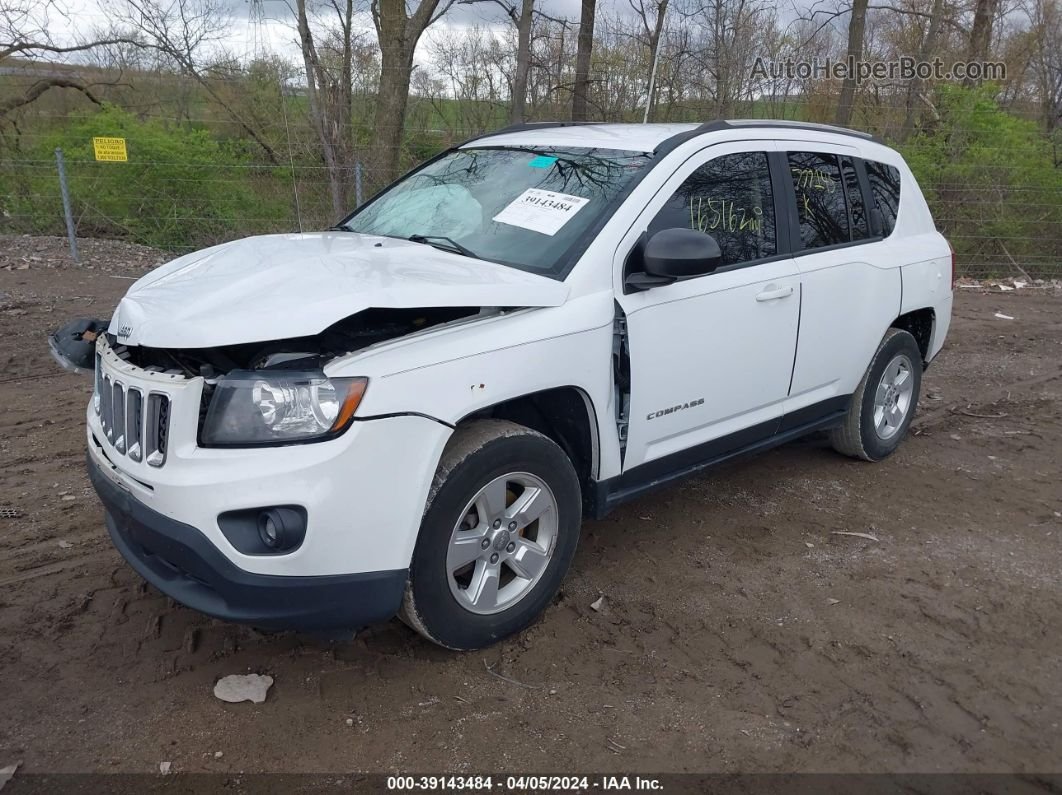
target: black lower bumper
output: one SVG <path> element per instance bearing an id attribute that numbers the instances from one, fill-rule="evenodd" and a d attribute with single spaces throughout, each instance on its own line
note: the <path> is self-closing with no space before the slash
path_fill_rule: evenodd
<path id="1" fill-rule="evenodd" d="M 158 590 L 190 608 L 221 619 L 277 630 L 323 631 L 359 628 L 394 617 L 400 605 L 407 577 L 406 569 L 345 575 L 309 576 L 285 576 L 254 574 L 237 567 L 198 529 L 160 514 L 145 505 L 105 475 L 90 454 L 87 465 L 91 481 L 106 510 L 106 524 L 113 543 L 131 566 Z"/>

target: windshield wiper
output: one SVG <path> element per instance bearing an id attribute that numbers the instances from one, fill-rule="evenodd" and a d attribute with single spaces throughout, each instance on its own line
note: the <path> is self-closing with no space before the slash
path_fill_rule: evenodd
<path id="1" fill-rule="evenodd" d="M 467 257 L 475 258 L 479 258 L 474 252 L 448 237 L 435 235 L 427 235 L 415 234 L 407 238 L 411 242 L 427 244 L 445 250 L 451 251 Z"/>

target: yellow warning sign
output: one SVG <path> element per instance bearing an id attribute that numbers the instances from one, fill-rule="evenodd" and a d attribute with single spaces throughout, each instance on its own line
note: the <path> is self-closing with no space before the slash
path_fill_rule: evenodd
<path id="1" fill-rule="evenodd" d="M 111 137 L 94 137 L 93 142 L 95 157 L 96 161 L 105 161 L 128 162 L 126 144 L 126 140 L 123 138 Z"/>

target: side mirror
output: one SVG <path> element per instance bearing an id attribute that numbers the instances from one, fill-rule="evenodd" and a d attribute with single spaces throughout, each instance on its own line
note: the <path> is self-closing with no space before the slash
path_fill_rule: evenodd
<path id="1" fill-rule="evenodd" d="M 710 235 L 696 230 L 685 228 L 662 229 L 647 240 L 643 255 L 644 269 L 647 275 L 675 280 L 699 276 L 712 272 L 719 266 L 722 256 L 717 241 Z"/>

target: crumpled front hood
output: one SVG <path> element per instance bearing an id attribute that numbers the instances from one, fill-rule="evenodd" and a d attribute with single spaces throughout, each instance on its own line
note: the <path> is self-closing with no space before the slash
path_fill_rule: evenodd
<path id="1" fill-rule="evenodd" d="M 339 320 L 369 308 L 494 307 L 545 307 L 563 304 L 569 289 L 562 282 L 493 263 L 457 255 L 422 244 L 344 232 L 255 236 L 189 254 L 164 265 L 134 283 L 113 314 L 109 330 L 122 344 L 172 348 L 199 348 L 315 335 Z"/>

